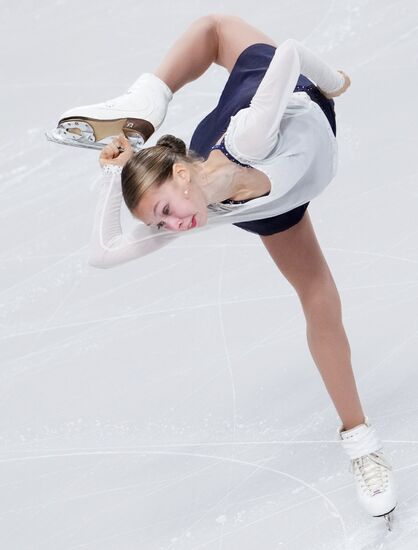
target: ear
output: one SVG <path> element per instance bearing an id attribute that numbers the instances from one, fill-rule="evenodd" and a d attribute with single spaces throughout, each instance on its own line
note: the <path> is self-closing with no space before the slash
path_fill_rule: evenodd
<path id="1" fill-rule="evenodd" d="M 173 179 L 179 179 L 183 182 L 185 183 L 189 183 L 191 178 L 190 171 L 186 164 L 187 163 L 177 162 L 173 164 L 172 171 L 173 175 Z"/>

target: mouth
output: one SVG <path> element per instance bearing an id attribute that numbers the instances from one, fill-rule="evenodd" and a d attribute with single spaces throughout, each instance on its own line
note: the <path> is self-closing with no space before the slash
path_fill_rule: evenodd
<path id="1" fill-rule="evenodd" d="M 195 217 L 195 214 L 192 218 L 192 219 L 189 225 L 189 229 L 191 229 L 197 226 L 197 221 Z"/>

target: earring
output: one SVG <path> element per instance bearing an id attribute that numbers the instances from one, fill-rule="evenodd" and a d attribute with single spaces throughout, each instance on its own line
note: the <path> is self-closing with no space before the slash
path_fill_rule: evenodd
<path id="1" fill-rule="evenodd" d="M 185 193 L 183 194 L 188 195 L 189 190 L 188 189 L 183 192 Z"/>

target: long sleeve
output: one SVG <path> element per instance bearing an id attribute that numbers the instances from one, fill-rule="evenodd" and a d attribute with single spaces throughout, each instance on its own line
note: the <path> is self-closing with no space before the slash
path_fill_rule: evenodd
<path id="1" fill-rule="evenodd" d="M 225 137 L 225 141 L 228 151 L 237 158 L 243 158 L 250 162 L 256 162 L 265 159 L 277 144 L 281 120 L 295 87 L 300 74 L 302 74 L 314 82 L 323 92 L 330 93 L 338 90 L 345 84 L 343 75 L 328 65 L 300 43 L 290 38 L 277 48 L 268 69 L 255 94 L 249 107 L 241 110 L 232 118 Z"/>
<path id="2" fill-rule="evenodd" d="M 112 267 L 149 254 L 168 244 L 179 236 L 174 232 L 156 229 L 138 221 L 138 225 L 129 233 L 123 234 L 120 219 L 122 197 L 120 171 L 114 170 L 103 171 L 99 200 L 97 204 L 90 244 L 89 264 L 95 267 L 102 268 Z"/>

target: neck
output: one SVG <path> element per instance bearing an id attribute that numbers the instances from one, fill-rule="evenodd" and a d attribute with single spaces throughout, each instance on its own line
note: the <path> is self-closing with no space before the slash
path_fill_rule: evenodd
<path id="1" fill-rule="evenodd" d="M 207 160 L 200 164 L 196 169 L 200 176 L 198 179 L 201 189 L 206 198 L 207 205 L 219 202 L 233 197 L 241 192 L 243 188 L 240 182 L 242 173 L 242 168 L 233 164 L 225 158 L 223 154 L 218 155 L 218 151 L 214 150 L 210 155 Z"/>

